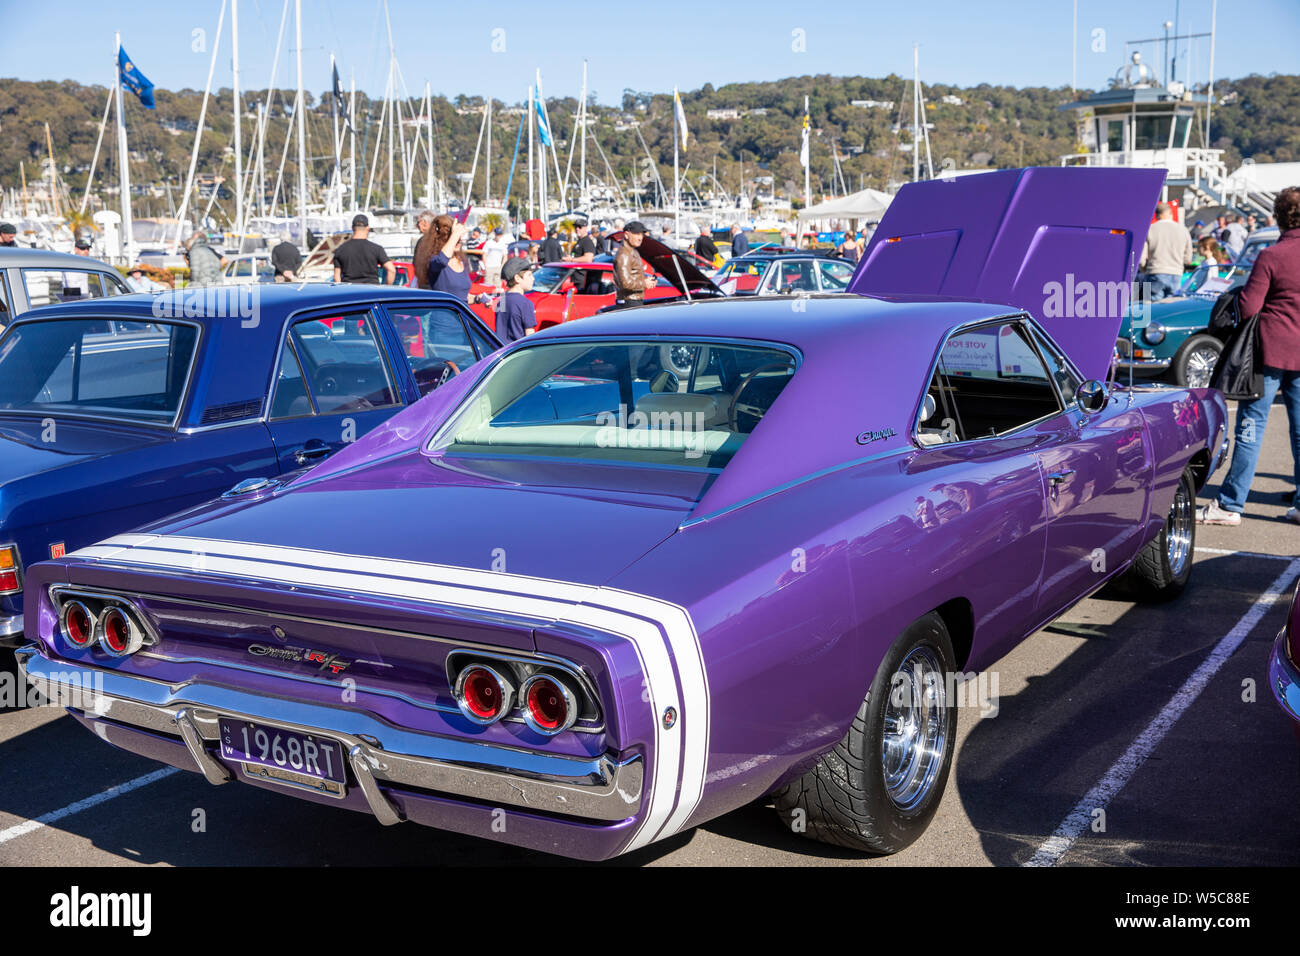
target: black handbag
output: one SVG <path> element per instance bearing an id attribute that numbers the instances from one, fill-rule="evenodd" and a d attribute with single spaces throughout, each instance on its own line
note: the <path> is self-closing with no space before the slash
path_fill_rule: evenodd
<path id="1" fill-rule="evenodd" d="M 1227 399 L 1246 401 L 1258 399 L 1263 395 L 1263 364 L 1259 333 L 1259 316 L 1256 314 L 1239 323 L 1231 332 L 1217 361 L 1210 380 L 1210 386 L 1219 389 Z"/>

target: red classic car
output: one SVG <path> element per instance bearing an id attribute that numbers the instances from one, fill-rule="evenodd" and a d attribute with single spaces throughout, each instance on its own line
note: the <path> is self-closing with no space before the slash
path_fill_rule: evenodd
<path id="1" fill-rule="evenodd" d="M 614 304 L 616 295 L 613 277 L 613 263 L 608 261 L 578 262 L 562 261 L 541 266 L 535 271 L 533 289 L 527 294 L 536 309 L 539 331 L 575 319 L 587 317 Z M 639 248 L 648 275 L 657 277 L 657 285 L 645 294 L 646 301 L 677 299 L 683 295 L 716 297 L 722 294 L 692 261 L 693 257 L 673 250 L 647 235 Z M 493 332 L 496 326 L 495 304 L 473 305 L 472 309 Z M 470 291 L 494 293 L 499 290 L 475 284 Z M 621 231 L 612 237 L 616 243 L 622 240 Z"/>

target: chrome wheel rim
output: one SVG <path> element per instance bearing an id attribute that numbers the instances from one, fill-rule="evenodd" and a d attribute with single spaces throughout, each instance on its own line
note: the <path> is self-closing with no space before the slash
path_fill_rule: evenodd
<path id="1" fill-rule="evenodd" d="M 1216 349 L 1206 347 L 1201 347 L 1193 350 L 1188 356 L 1186 368 L 1187 387 L 1200 388 L 1208 387 L 1219 353 Z"/>
<path id="2" fill-rule="evenodd" d="M 912 810 L 927 798 L 942 765 L 948 744 L 949 730 L 946 687 L 943 668 L 935 651 L 927 646 L 917 646 L 909 652 L 894 675 L 884 713 L 882 741 L 882 765 L 886 792 L 892 803 L 902 811 Z"/>
<path id="3" fill-rule="evenodd" d="M 1185 489 L 1184 485 L 1180 483 L 1175 496 L 1175 500 L 1167 517 L 1166 530 L 1166 548 L 1168 564 L 1172 575 L 1176 578 L 1181 576 L 1191 555 L 1195 518 L 1192 502 Z"/>

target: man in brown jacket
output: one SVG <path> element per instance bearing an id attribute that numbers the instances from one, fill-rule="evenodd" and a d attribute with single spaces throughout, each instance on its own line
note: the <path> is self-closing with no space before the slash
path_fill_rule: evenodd
<path id="1" fill-rule="evenodd" d="M 646 275 L 641 257 L 638 250 L 648 230 L 644 224 L 634 219 L 624 227 L 624 239 L 615 256 L 613 266 L 613 273 L 616 290 L 616 303 L 626 305 L 639 305 L 644 303 L 644 293 L 655 286 L 656 282 Z"/>
<path id="2" fill-rule="evenodd" d="M 1255 472 L 1271 405 L 1280 390 L 1288 413 L 1295 484 L 1286 520 L 1300 524 L 1300 187 L 1291 187 L 1278 192 L 1273 209 L 1281 233 L 1278 243 L 1260 252 L 1241 293 L 1239 306 L 1242 319 L 1258 313 L 1260 349 L 1263 366 L 1263 393 L 1258 399 L 1238 403 L 1232 462 L 1216 499 L 1198 510 L 1198 522 L 1233 526 L 1240 525 Z"/>

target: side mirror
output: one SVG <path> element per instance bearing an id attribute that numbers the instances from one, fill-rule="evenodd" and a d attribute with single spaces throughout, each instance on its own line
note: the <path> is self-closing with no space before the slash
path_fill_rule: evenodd
<path id="1" fill-rule="evenodd" d="M 1097 380 L 1089 380 L 1082 383 L 1076 391 L 1076 399 L 1081 409 L 1090 414 L 1097 413 L 1106 407 L 1109 399 L 1109 395 L 1106 386 Z"/>

